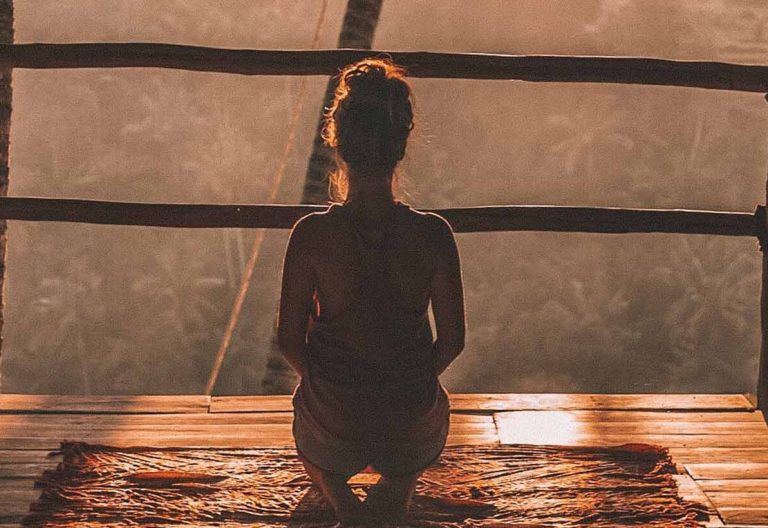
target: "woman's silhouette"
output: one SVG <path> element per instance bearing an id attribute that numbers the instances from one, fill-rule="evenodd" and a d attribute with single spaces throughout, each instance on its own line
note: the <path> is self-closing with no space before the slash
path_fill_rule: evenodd
<path id="1" fill-rule="evenodd" d="M 294 412 L 293 432 L 298 452 L 311 479 L 320 488 L 341 521 L 395 520 L 405 515 L 420 473 L 442 453 L 448 432 L 449 408 L 447 394 L 437 378 L 463 349 L 465 330 L 463 296 L 459 258 L 453 233 L 447 222 L 438 215 L 418 212 L 394 197 L 395 167 L 403 157 L 413 122 L 410 85 L 404 80 L 404 71 L 385 59 L 366 59 L 346 67 L 340 74 L 332 105 L 327 114 L 323 135 L 327 145 L 336 149 L 339 170 L 330 178 L 333 202 L 326 212 L 304 216 L 293 228 L 284 260 L 278 334 L 280 349 L 302 379 L 293 396 Z M 348 478 L 370 465 L 383 476 L 362 504 L 346 483 Z M 437 335 L 434 341 L 427 313 L 431 301 Z"/>

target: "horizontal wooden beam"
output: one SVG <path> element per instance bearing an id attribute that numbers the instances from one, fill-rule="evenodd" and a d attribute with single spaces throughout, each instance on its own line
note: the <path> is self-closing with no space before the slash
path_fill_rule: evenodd
<path id="1" fill-rule="evenodd" d="M 759 207 L 755 213 L 681 210 L 635 209 L 588 207 L 515 205 L 511 206 L 486 206 L 428 210 L 444 216 L 456 232 L 522 231 L 584 232 L 597 233 L 676 233 L 742 236 L 762 236 L 765 229 L 763 206 Z M 71 222 L 97 224 L 191 228 L 291 228 L 298 219 L 310 213 L 327 210 L 325 206 L 302 205 L 191 204 L 135 203 L 86 200 L 19 197 L 0 197 L 0 219 L 34 221 Z"/>
<path id="2" fill-rule="evenodd" d="M 47 69 L 58 68 L 106 68 L 142 67 L 165 68 L 249 75 L 334 75 L 344 66 L 365 57 L 386 54 L 405 67 L 413 77 L 516 80 L 548 82 L 585 82 L 662 85 L 768 93 L 768 66 L 746 65 L 718 62 L 677 61 L 652 58 L 570 56 L 530 56 L 487 54 L 377 51 L 344 49 L 322 50 L 266 50 L 228 49 L 156 43 L 101 43 L 45 44 L 22 44 L 0 45 L 0 67 Z"/>

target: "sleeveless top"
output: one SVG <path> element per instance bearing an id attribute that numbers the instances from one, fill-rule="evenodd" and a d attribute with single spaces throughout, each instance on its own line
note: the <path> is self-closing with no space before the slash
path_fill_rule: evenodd
<path id="1" fill-rule="evenodd" d="M 323 316 L 315 303 L 308 338 L 311 361 L 320 372 L 341 382 L 397 382 L 421 376 L 434 369 L 432 355 L 433 336 L 427 313 L 428 302 L 415 310 L 405 305 L 390 282 L 389 274 L 391 269 L 389 251 L 391 235 L 398 221 L 399 214 L 410 207 L 400 202 L 396 202 L 383 226 L 381 237 L 373 238 L 360 229 L 345 207 L 334 203 L 326 214 L 338 215 L 354 235 L 355 262 L 355 285 L 353 301 L 340 313 L 330 319 Z"/>
<path id="2" fill-rule="evenodd" d="M 404 304 L 391 286 L 388 248 L 398 219 L 410 207 L 397 201 L 380 237 L 373 239 L 359 228 L 344 206 L 332 205 L 326 214 L 340 216 L 354 235 L 356 281 L 353 300 L 348 307 L 331 318 L 324 317 L 322 309 L 314 310 L 307 338 L 307 373 L 293 394 L 294 415 L 293 432 L 298 450 L 318 467 L 344 474 L 353 474 L 370 464 L 384 472 L 403 474 L 428 466 L 439 454 L 446 443 L 449 421 L 448 394 L 437 379 L 433 358 L 433 336 L 427 314 L 428 303 L 415 311 Z"/>

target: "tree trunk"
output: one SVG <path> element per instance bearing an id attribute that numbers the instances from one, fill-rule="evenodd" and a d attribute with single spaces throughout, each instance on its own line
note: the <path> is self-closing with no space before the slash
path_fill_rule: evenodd
<path id="1" fill-rule="evenodd" d="M 11 82 L 12 68 L 1 68 L 0 73 L 0 196 L 7 196 L 9 167 L 9 146 L 10 134 L 12 89 Z M 13 0 L 0 0 L 0 44 L 13 44 Z M 0 220 L 0 348 L 2 344 L 3 313 L 4 301 L 3 291 L 5 278 L 5 260 L 7 240 L 7 224 L 6 220 Z M 2 378 L 0 369 L 0 392 L 2 392 Z"/>
<path id="2" fill-rule="evenodd" d="M 328 174 L 334 167 L 333 162 L 332 151 L 324 145 L 321 134 L 323 126 L 325 108 L 329 107 L 333 99 L 336 83 L 336 79 L 332 77 L 328 80 L 324 99 L 319 118 L 305 180 L 305 184 L 301 203 L 310 204 L 325 204 L 328 200 Z M 374 34 L 382 6 L 382 0 L 349 0 L 339 38 L 337 48 L 371 49 Z"/>
<path id="3" fill-rule="evenodd" d="M 325 204 L 328 200 L 327 176 L 333 168 L 333 158 L 331 150 L 324 145 L 321 135 L 324 119 L 325 108 L 330 106 L 336 86 L 336 79 L 330 78 L 327 84 L 313 143 L 313 149 L 309 160 L 301 203 L 308 204 Z M 381 10 L 383 0 L 348 0 L 337 48 L 371 49 L 374 35 Z M 262 384 L 263 392 L 270 394 L 284 394 L 292 392 L 298 381 L 296 374 L 284 359 L 277 346 L 276 332 L 273 332 L 265 375 Z"/>

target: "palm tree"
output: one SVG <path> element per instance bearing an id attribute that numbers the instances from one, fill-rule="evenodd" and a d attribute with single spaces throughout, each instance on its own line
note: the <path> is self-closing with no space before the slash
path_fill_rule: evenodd
<path id="1" fill-rule="evenodd" d="M 334 78 L 329 78 L 313 144 L 313 148 L 308 165 L 302 199 L 303 204 L 324 204 L 328 201 L 327 182 L 327 175 L 333 167 L 333 159 L 331 151 L 323 143 L 321 135 L 325 110 L 331 103 L 334 94 L 336 82 Z M 382 7 L 382 0 L 348 0 L 337 47 L 342 48 L 371 49 L 374 34 Z M 262 383 L 263 391 L 270 394 L 290 393 L 296 385 L 297 379 L 295 374 L 282 356 L 277 346 L 276 332 L 273 332 L 265 375 Z"/>
<path id="2" fill-rule="evenodd" d="M 303 204 L 324 204 L 328 201 L 327 178 L 329 171 L 333 169 L 332 151 L 324 145 L 321 134 L 323 126 L 325 109 L 330 106 L 334 95 L 336 80 L 332 77 L 328 81 L 324 98 L 313 143 L 313 148 L 308 165 L 302 199 Z M 374 34 L 382 6 L 382 0 L 349 0 L 346 10 L 337 46 L 339 48 L 371 49 Z"/>
<path id="3" fill-rule="evenodd" d="M 11 80 L 12 68 L 2 68 L 0 72 L 0 196 L 6 196 L 8 187 L 9 161 L 9 142 L 12 93 Z M 13 44 L 13 0 L 0 0 L 0 44 Z M 4 270 L 7 239 L 6 233 L 7 225 L 6 220 L 0 220 L 0 332 L 3 324 L 2 309 L 3 303 L 2 290 L 4 279 Z M 2 391 L 1 376 L 0 377 L 0 392 Z M 0 337 L 0 346 L 2 343 L 2 337 Z"/>

